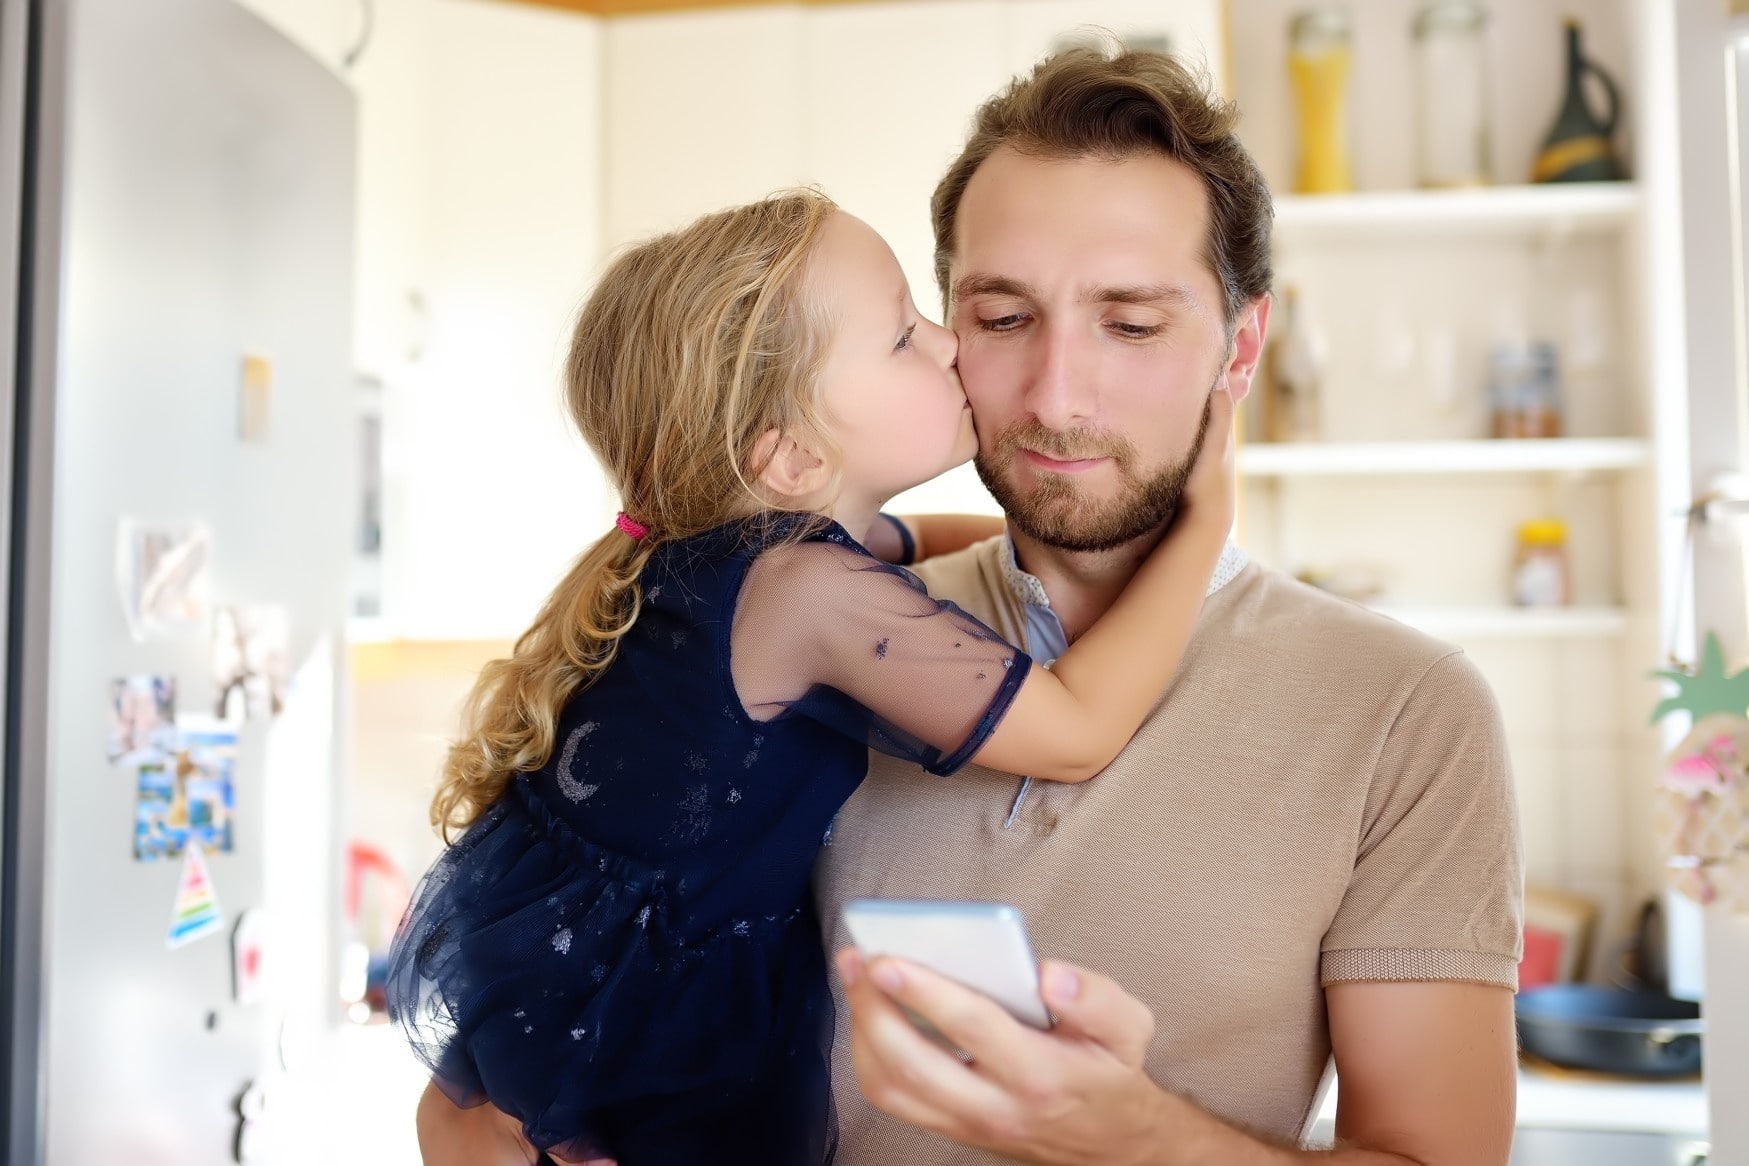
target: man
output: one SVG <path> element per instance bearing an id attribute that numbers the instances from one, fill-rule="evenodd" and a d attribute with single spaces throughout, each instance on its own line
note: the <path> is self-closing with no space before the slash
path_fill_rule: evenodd
<path id="1" fill-rule="evenodd" d="M 912 965 L 839 953 L 843 981 L 835 1071 L 842 1166 L 952 1166 L 1008 1160 L 1093 1164 L 1292 1163 L 1332 1053 L 1341 1079 L 1333 1166 L 1504 1164 L 1515 1111 L 1511 990 L 1519 951 L 1520 865 L 1515 811 L 1498 713 L 1476 670 L 1455 650 L 1260 568 L 1229 547 L 1182 667 L 1160 708 L 1113 765 L 1085 786 L 1032 783 L 969 770 L 944 782 L 875 755 L 869 779 L 842 811 L 818 872 L 821 915 L 831 930 L 849 896 L 999 899 L 1019 906 L 1041 953 L 1071 956 L 1084 968 L 1047 960 L 1042 988 L 1059 1024 L 1047 1034 L 1025 1028 L 989 1001 Z M 1076 50 L 1057 56 L 988 104 L 933 200 L 939 275 L 980 437 L 979 471 L 1010 518 L 1009 535 L 919 565 L 925 582 L 1047 661 L 1108 607 L 1173 520 L 1214 387 L 1248 393 L 1267 329 L 1271 206 L 1262 177 L 1233 134 L 1235 113 L 1169 57 Z M 479 1109 L 461 1115 L 431 1091 L 420 1111 L 425 1144 L 480 1147 L 458 1161 L 529 1161 L 496 1153 L 516 1132 Z M 927 1016 L 970 1060 L 926 1039 L 899 1008 Z"/>
<path id="2" fill-rule="evenodd" d="M 822 918 L 832 925 L 845 898 L 864 896 L 1004 899 L 1023 910 L 1036 946 L 1112 976 L 1047 962 L 1045 1000 L 1062 1021 L 1049 1035 L 1025 1028 L 988 1000 L 912 965 L 839 953 L 845 991 L 835 1069 L 842 1138 L 838 1166 L 1022 1161 L 1242 1166 L 1316 1156 L 1335 1164 L 1505 1163 L 1510 1145 L 1515 1085 L 1512 998 L 1520 936 L 1520 859 L 1515 811 L 1499 716 L 1485 685 L 1460 652 L 1251 564 L 1229 548 L 1180 671 L 1160 708 L 1113 766 L 1082 787 L 1032 783 L 967 771 L 946 782 L 881 758 L 840 816 L 818 870 Z M 1048 661 L 1107 608 L 1172 520 L 1212 387 L 1248 392 L 1268 323 L 1270 199 L 1260 174 L 1233 134 L 1235 113 L 1168 57 L 1078 50 L 1055 57 L 980 110 L 972 137 L 934 196 L 937 269 L 980 437 L 979 472 L 1009 517 L 1010 535 L 918 566 L 932 593 L 955 601 Z M 1315 1155 L 1296 1149 L 1331 1053 L 1340 1077 L 1336 1151 Z M 927 1016 L 970 1061 L 923 1037 L 899 1006 Z"/>

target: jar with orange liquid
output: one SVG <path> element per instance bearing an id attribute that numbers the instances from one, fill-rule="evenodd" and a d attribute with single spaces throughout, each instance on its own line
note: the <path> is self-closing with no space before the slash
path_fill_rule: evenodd
<path id="1" fill-rule="evenodd" d="M 1354 190 L 1349 152 L 1348 89 L 1352 55 L 1352 29 L 1348 10 L 1331 4 L 1296 11 L 1289 26 L 1288 70 L 1298 109 L 1299 157 L 1294 186 L 1296 193 L 1339 193 Z"/>

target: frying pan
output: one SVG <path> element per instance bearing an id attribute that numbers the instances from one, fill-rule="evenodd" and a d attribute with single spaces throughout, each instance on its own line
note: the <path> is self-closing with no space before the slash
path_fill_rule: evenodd
<path id="1" fill-rule="evenodd" d="M 1567 1067 L 1640 1076 L 1684 1076 L 1700 1072 L 1702 1023 L 1698 1005 L 1648 990 L 1585 984 L 1551 984 L 1528 989 L 1517 995 L 1515 1006 L 1519 1039 L 1524 1050 L 1553 1063 Z"/>

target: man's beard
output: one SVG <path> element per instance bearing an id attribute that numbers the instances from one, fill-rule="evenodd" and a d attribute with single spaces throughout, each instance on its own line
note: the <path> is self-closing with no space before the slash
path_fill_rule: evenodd
<path id="1" fill-rule="evenodd" d="M 1189 453 L 1142 478 L 1137 466 L 1139 454 L 1128 439 L 1092 430 L 1053 431 L 1034 419 L 1014 424 L 996 436 L 992 454 L 978 453 L 974 463 L 980 478 L 1018 530 L 1042 544 L 1071 552 L 1100 552 L 1114 549 L 1164 527 L 1182 508 L 1186 484 L 1201 451 L 1210 419 L 1210 406 L 1206 401 Z M 1013 485 L 1009 473 L 1024 448 L 1061 462 L 1109 457 L 1120 476 L 1120 490 L 1116 498 L 1100 502 L 1087 497 L 1076 476 L 1035 470 L 1036 485 L 1027 493 Z"/>

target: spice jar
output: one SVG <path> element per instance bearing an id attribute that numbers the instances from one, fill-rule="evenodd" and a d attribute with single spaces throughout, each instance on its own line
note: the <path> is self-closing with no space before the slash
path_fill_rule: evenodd
<path id="1" fill-rule="evenodd" d="M 1571 602 L 1571 570 L 1566 524 L 1559 519 L 1545 518 L 1524 522 L 1518 528 L 1516 553 L 1514 558 L 1512 588 L 1514 603 L 1520 606 L 1537 607 L 1562 606 Z"/>

